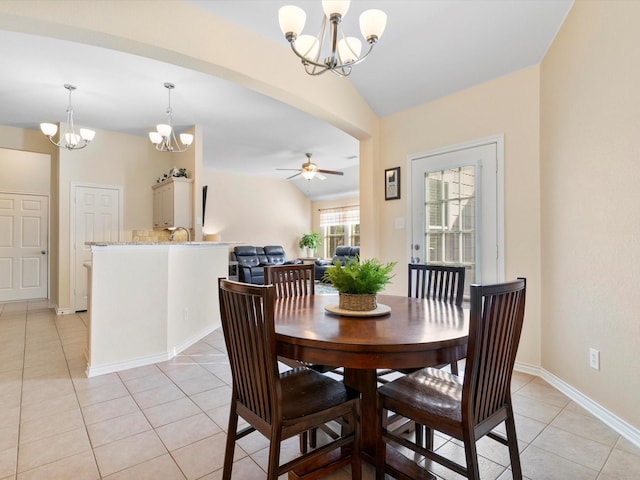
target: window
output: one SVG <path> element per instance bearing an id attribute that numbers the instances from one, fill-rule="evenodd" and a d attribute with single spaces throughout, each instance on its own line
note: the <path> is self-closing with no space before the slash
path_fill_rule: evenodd
<path id="1" fill-rule="evenodd" d="M 323 257 L 330 258 L 335 251 L 336 247 L 344 245 L 353 246 L 360 246 L 359 206 L 350 206 L 320 210 L 320 225 L 323 229 Z"/>
<path id="2" fill-rule="evenodd" d="M 467 275 L 469 279 L 475 278 L 475 170 L 473 166 L 466 166 L 438 171 L 428 172 L 425 177 L 425 209 L 426 215 L 425 244 L 427 248 L 427 255 L 426 262 L 447 265 L 463 265 L 467 267 Z"/>

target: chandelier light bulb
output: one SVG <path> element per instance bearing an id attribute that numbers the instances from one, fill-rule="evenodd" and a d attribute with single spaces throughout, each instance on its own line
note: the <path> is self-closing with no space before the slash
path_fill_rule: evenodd
<path id="1" fill-rule="evenodd" d="M 157 126 L 156 124 L 157 132 L 163 137 L 168 137 L 172 134 L 172 129 L 171 125 L 165 124 L 158 124 Z"/>
<path id="2" fill-rule="evenodd" d="M 369 43 L 377 41 L 382 35 L 386 27 L 387 17 L 386 13 L 378 9 L 371 9 L 364 12 L 360 15 L 359 23 L 362 35 Z"/>
<path id="3" fill-rule="evenodd" d="M 302 8 L 292 5 L 288 5 L 280 8 L 279 11 L 279 22 L 280 28 L 283 34 L 292 34 L 297 37 L 303 30 L 306 20 L 306 14 Z"/>
<path id="4" fill-rule="evenodd" d="M 320 45 L 316 37 L 309 35 L 300 35 L 296 40 L 295 44 L 298 51 L 303 56 L 307 59 L 315 62 L 318 58 L 320 47 Z"/>
<path id="5" fill-rule="evenodd" d="M 346 37 L 341 40 L 338 44 L 338 51 L 340 59 L 342 63 L 351 63 L 356 62 L 359 58 L 361 51 L 362 47 L 362 43 L 358 38 L 354 37 Z"/>
<path id="6" fill-rule="evenodd" d="M 322 6 L 323 10 L 326 16 L 329 18 L 333 15 L 338 15 L 341 17 L 345 16 L 349 8 L 350 4 L 350 0 L 322 0 Z"/>
<path id="7" fill-rule="evenodd" d="M 180 139 L 180 140 L 184 145 L 189 146 L 190 146 L 193 141 L 193 136 L 194 135 L 183 133 L 179 135 Z"/>
<path id="8" fill-rule="evenodd" d="M 40 126 L 42 133 L 50 137 L 54 136 L 57 132 L 58 127 L 54 124 L 50 123 L 41 123 Z"/>

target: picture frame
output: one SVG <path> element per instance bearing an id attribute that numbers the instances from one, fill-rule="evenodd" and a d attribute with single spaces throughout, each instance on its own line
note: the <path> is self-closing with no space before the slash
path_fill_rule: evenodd
<path id="1" fill-rule="evenodd" d="M 385 185 L 385 200 L 401 199 L 400 167 L 395 167 L 393 168 L 385 169 L 385 175 L 384 179 Z"/>

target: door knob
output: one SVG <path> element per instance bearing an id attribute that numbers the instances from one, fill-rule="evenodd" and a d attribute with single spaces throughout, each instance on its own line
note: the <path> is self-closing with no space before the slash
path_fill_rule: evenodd
<path id="1" fill-rule="evenodd" d="M 46 251 L 43 250 L 42 252 L 41 250 L 41 254 L 44 255 L 46 254 Z"/>

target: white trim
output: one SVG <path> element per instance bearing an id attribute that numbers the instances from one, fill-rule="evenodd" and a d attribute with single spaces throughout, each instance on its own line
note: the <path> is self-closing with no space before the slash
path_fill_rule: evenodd
<path id="1" fill-rule="evenodd" d="M 504 281 L 505 269 L 504 212 L 504 134 L 497 134 L 495 135 L 425 151 L 408 155 L 406 162 L 406 176 L 404 182 L 407 193 L 406 198 L 406 212 L 411 216 L 412 198 L 411 166 L 414 160 L 458 151 L 486 145 L 496 144 L 496 161 L 497 165 L 496 180 L 496 235 L 498 246 L 497 259 L 498 281 Z M 412 239 L 407 238 L 406 253 L 406 261 L 409 263 L 413 255 L 411 247 Z M 410 231 L 407 235 L 411 235 Z"/>
<path id="2" fill-rule="evenodd" d="M 75 206 L 75 197 L 77 188 L 98 188 L 108 190 L 116 190 L 118 194 L 119 209 L 118 216 L 118 240 L 123 240 L 124 230 L 123 224 L 124 220 L 124 210 L 123 206 L 124 190 L 124 186 L 97 184 L 71 181 L 70 185 L 69 210 L 69 222 L 70 226 L 69 239 L 69 286 L 70 296 L 69 301 L 70 305 L 69 309 L 74 314 L 76 310 L 75 299 L 76 298 L 75 291 L 76 283 L 75 264 L 76 260 L 75 255 L 75 229 L 76 225 Z"/>
<path id="3" fill-rule="evenodd" d="M 61 315 L 65 315 L 75 313 L 71 308 L 61 308 L 57 306 L 55 307 L 56 315 L 60 316 Z"/>
<path id="4" fill-rule="evenodd" d="M 184 342 L 179 346 L 174 347 L 166 352 L 147 356 L 121 362 L 117 362 L 94 366 L 87 364 L 86 374 L 88 378 L 96 376 L 120 371 L 149 365 L 170 360 L 217 329 L 219 325 L 208 327 Z"/>
<path id="5" fill-rule="evenodd" d="M 565 395 L 622 436 L 635 445 L 640 448 L 640 430 L 622 419 L 594 401 L 564 381 L 553 374 L 540 367 L 528 364 L 516 362 L 514 369 L 521 372 L 530 374 L 541 378 Z"/>

